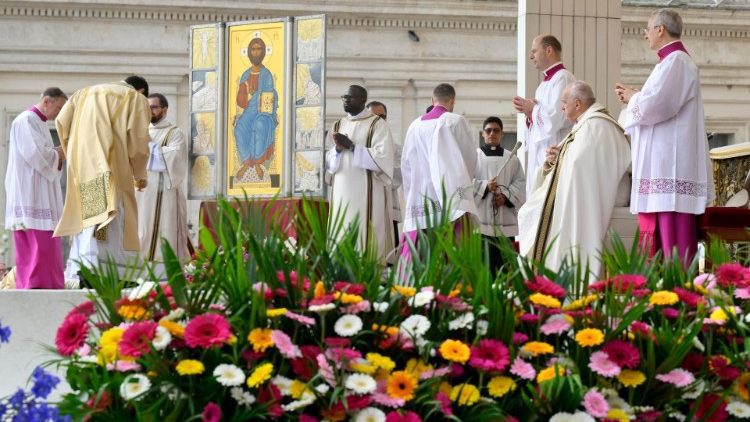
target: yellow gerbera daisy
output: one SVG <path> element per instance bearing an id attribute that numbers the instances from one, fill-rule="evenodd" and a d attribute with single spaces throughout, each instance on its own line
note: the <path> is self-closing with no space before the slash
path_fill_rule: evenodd
<path id="1" fill-rule="evenodd" d="M 522 351 L 530 354 L 533 356 L 537 356 L 545 354 L 550 354 L 554 353 L 554 347 L 546 342 L 530 341 L 532 342 L 528 342 L 522 346 Z"/>
<path id="2" fill-rule="evenodd" d="M 371 364 L 367 363 L 363 363 L 349 363 L 349 367 L 353 372 L 362 373 L 370 375 L 374 374 L 378 368 Z"/>
<path id="3" fill-rule="evenodd" d="M 434 369 L 433 366 L 426 363 L 420 359 L 410 358 L 406 365 L 405 370 L 413 375 L 418 378 L 422 375 L 421 374 L 427 371 L 431 371 Z"/>
<path id="4" fill-rule="evenodd" d="M 551 296 L 540 293 L 535 293 L 529 296 L 529 300 L 534 304 L 548 308 L 552 308 L 556 309 L 561 307 L 561 304 L 559 300 Z"/>
<path id="5" fill-rule="evenodd" d="M 607 415 L 607 419 L 613 420 L 617 420 L 619 422 L 629 422 L 630 418 L 628 414 L 623 410 L 618 408 L 613 408 L 608 411 Z"/>
<path id="6" fill-rule="evenodd" d="M 544 369 L 540 370 L 537 376 L 537 382 L 541 384 L 542 383 L 553 379 L 557 377 L 562 377 L 565 375 L 566 371 L 564 367 L 558 365 L 554 366 L 551 366 Z"/>
<path id="7" fill-rule="evenodd" d="M 357 295 L 339 292 L 335 292 L 334 295 L 334 299 L 340 300 L 341 304 L 347 305 L 360 303 L 363 299 L 361 296 Z"/>
<path id="8" fill-rule="evenodd" d="M 278 317 L 283 315 L 287 312 L 287 308 L 275 308 L 273 309 L 267 309 L 266 312 L 267 317 L 271 318 Z"/>
<path id="9" fill-rule="evenodd" d="M 272 329 L 256 328 L 248 334 L 247 340 L 252 344 L 254 352 L 264 352 L 268 348 L 274 346 L 274 342 L 271 337 Z"/>
<path id="10" fill-rule="evenodd" d="M 394 284 L 393 289 L 401 295 L 405 297 L 409 298 L 415 295 L 416 293 L 416 289 L 412 287 L 396 285 L 395 286 Z"/>
<path id="11" fill-rule="evenodd" d="M 148 310 L 141 306 L 135 305 L 123 305 L 118 308 L 118 314 L 125 319 L 131 321 L 138 321 L 146 319 L 150 317 Z"/>
<path id="12" fill-rule="evenodd" d="M 601 330 L 594 328 L 587 328 L 578 331 L 575 336 L 575 339 L 578 344 L 583 347 L 592 347 L 603 343 L 604 339 L 604 334 Z"/>
<path id="13" fill-rule="evenodd" d="M 480 393 L 477 387 L 471 384 L 463 383 L 453 386 L 450 393 L 450 399 L 455 402 L 459 405 L 464 406 L 468 406 L 472 405 L 478 401 L 480 397 Z"/>
<path id="14" fill-rule="evenodd" d="M 190 359 L 186 359 L 178 362 L 175 368 L 179 375 L 183 376 L 188 375 L 197 375 L 203 373 L 205 369 L 203 363 L 197 360 Z"/>
<path id="15" fill-rule="evenodd" d="M 367 353 L 365 359 L 372 365 L 378 368 L 381 368 L 389 372 L 395 368 L 395 364 L 393 360 L 386 356 L 381 355 L 377 353 Z"/>
<path id="16" fill-rule="evenodd" d="M 269 363 L 265 363 L 256 367 L 251 374 L 247 379 L 246 383 L 248 387 L 253 388 L 260 385 L 266 381 L 271 378 L 272 373 L 274 369 L 273 364 Z"/>
<path id="17" fill-rule="evenodd" d="M 407 401 L 411 400 L 414 396 L 414 392 L 418 385 L 417 378 L 405 371 L 395 371 L 388 377 L 386 391 L 390 397 Z"/>
<path id="18" fill-rule="evenodd" d="M 669 291 L 661 290 L 663 291 L 657 291 L 652 293 L 649 299 L 649 305 L 666 306 L 673 305 L 679 301 L 679 297 L 676 293 Z"/>
<path id="19" fill-rule="evenodd" d="M 592 294 L 576 300 L 563 307 L 563 310 L 568 311 L 573 310 L 577 310 L 585 307 L 597 300 L 598 296 Z"/>
<path id="20" fill-rule="evenodd" d="M 463 364 L 469 360 L 470 356 L 470 348 L 462 342 L 457 340 L 449 340 L 444 341 L 439 347 L 439 351 L 442 357 L 446 360 Z"/>
<path id="21" fill-rule="evenodd" d="M 179 338 L 183 338 L 184 334 L 185 328 L 184 326 L 176 322 L 165 319 L 161 319 L 159 322 L 159 325 L 162 326 L 168 330 L 172 336 Z"/>
<path id="22" fill-rule="evenodd" d="M 516 390 L 516 384 L 514 380 L 508 377 L 502 376 L 496 376 L 491 379 L 487 385 L 487 388 L 489 395 L 498 398 L 503 396 L 509 392 Z"/>
<path id="23" fill-rule="evenodd" d="M 289 388 L 289 392 L 291 397 L 296 400 L 300 399 L 305 391 L 311 391 L 307 384 L 298 380 L 293 380 Z"/>
<path id="24" fill-rule="evenodd" d="M 646 379 L 645 375 L 641 372 L 636 370 L 622 370 L 618 376 L 617 374 L 617 378 L 625 387 L 635 387 L 643 383 Z"/>

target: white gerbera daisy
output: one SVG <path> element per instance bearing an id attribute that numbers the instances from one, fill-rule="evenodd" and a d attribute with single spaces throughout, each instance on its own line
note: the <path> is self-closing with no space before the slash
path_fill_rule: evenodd
<path id="1" fill-rule="evenodd" d="M 344 337 L 348 337 L 352 336 L 356 334 L 362 329 L 363 325 L 362 320 L 358 316 L 354 315 L 342 315 L 336 322 L 334 326 L 334 330 L 339 336 Z"/>
<path id="2" fill-rule="evenodd" d="M 586 413 L 580 411 L 573 414 L 564 412 L 560 412 L 554 415 L 550 418 L 550 422 L 595 422 L 595 419 Z"/>
<path id="3" fill-rule="evenodd" d="M 488 321 L 484 320 L 478 320 L 476 325 L 477 335 L 482 336 L 486 335 L 488 330 Z"/>
<path id="4" fill-rule="evenodd" d="M 293 381 L 286 377 L 280 375 L 276 375 L 271 379 L 271 383 L 277 387 L 282 395 L 287 396 L 291 394 L 291 388 Z"/>
<path id="5" fill-rule="evenodd" d="M 163 326 L 159 325 L 156 330 L 152 343 L 156 350 L 163 350 L 168 346 L 172 339 L 170 332 Z"/>
<path id="6" fill-rule="evenodd" d="M 358 412 L 354 419 L 354 422 L 384 422 L 386 418 L 385 413 L 379 409 L 372 407 L 368 407 Z"/>
<path id="7" fill-rule="evenodd" d="M 220 364 L 213 370 L 213 375 L 220 384 L 224 386 L 237 386 L 242 385 L 245 379 L 245 375 L 241 368 L 231 364 Z"/>
<path id="8" fill-rule="evenodd" d="M 310 405 L 315 401 L 315 397 L 313 394 L 312 397 L 308 396 L 302 398 L 302 399 L 290 402 L 290 403 L 281 406 L 285 412 L 293 412 L 297 410 Z"/>
<path id="9" fill-rule="evenodd" d="M 430 322 L 425 316 L 421 315 L 411 315 L 402 322 L 400 326 L 400 330 L 407 335 L 411 337 L 416 337 L 423 336 L 428 331 L 431 326 Z"/>
<path id="10" fill-rule="evenodd" d="M 455 319 L 449 322 L 448 326 L 449 330 L 457 330 L 469 328 L 473 324 L 474 320 L 474 316 L 472 312 L 468 312 L 459 316 Z"/>
<path id="11" fill-rule="evenodd" d="M 376 312 L 384 313 L 389 307 L 389 303 L 387 302 L 373 302 L 372 307 Z"/>
<path id="12" fill-rule="evenodd" d="M 120 395 L 127 401 L 135 399 L 138 400 L 151 388 L 151 382 L 144 374 L 131 374 L 125 378 L 120 386 Z"/>
<path id="13" fill-rule="evenodd" d="M 255 396 L 250 393 L 245 391 L 240 387 L 233 387 L 230 391 L 231 397 L 237 401 L 239 405 L 249 406 L 253 404 L 256 400 Z"/>
<path id="14" fill-rule="evenodd" d="M 156 288 L 157 283 L 149 281 L 147 282 L 142 279 L 143 278 L 139 278 L 135 281 L 138 285 L 130 290 L 128 297 L 128 299 L 132 301 L 140 299 L 148 295 L 152 290 Z"/>
<path id="15" fill-rule="evenodd" d="M 185 310 L 182 308 L 178 308 L 171 310 L 164 319 L 168 320 L 169 321 L 177 321 L 181 319 L 185 316 Z"/>
<path id="16" fill-rule="evenodd" d="M 423 290 L 415 294 L 415 296 L 410 299 L 408 303 L 414 307 L 422 307 L 427 305 L 432 302 L 435 296 L 434 292 L 431 290 Z"/>
<path id="17" fill-rule="evenodd" d="M 334 309 L 335 305 L 333 303 L 329 303 L 327 304 L 317 305 L 313 305 L 308 308 L 309 311 L 319 313 L 319 314 L 327 312 Z"/>
<path id="18" fill-rule="evenodd" d="M 750 418 L 750 405 L 739 401 L 731 401 L 726 407 L 727 412 L 734 416 L 738 418 L 745 419 Z"/>
<path id="19" fill-rule="evenodd" d="M 345 387 L 350 390 L 354 391 L 356 393 L 361 395 L 368 394 L 372 393 L 376 389 L 377 385 L 375 380 L 370 376 L 366 374 L 352 374 L 347 377 L 345 381 Z"/>

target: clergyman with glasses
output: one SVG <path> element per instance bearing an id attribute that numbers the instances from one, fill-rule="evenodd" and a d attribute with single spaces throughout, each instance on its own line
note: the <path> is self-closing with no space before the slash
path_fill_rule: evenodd
<path id="1" fill-rule="evenodd" d="M 498 243 L 503 236 L 508 238 L 512 242 L 518 233 L 517 211 L 526 201 L 526 178 L 520 161 L 517 156 L 501 146 L 501 142 L 504 135 L 502 120 L 492 115 L 484 120 L 482 134 L 484 144 L 477 151 L 477 161 L 474 176 L 474 196 L 479 214 L 479 225 L 481 233 L 489 249 L 489 263 L 492 270 L 496 273 L 502 263 L 502 259 Z"/>

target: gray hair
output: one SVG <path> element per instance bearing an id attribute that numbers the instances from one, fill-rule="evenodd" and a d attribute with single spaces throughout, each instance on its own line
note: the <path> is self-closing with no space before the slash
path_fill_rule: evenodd
<path id="1" fill-rule="evenodd" d="M 589 84 L 582 80 L 578 80 L 569 84 L 566 88 L 569 90 L 569 94 L 572 99 L 578 99 L 587 106 L 592 105 L 596 100 L 593 90 Z"/>
<path id="2" fill-rule="evenodd" d="M 666 32 L 671 36 L 675 38 L 680 38 L 682 33 L 683 24 L 680 15 L 675 10 L 666 8 L 661 8 L 652 13 L 653 21 L 653 25 L 660 25 L 664 26 Z"/>

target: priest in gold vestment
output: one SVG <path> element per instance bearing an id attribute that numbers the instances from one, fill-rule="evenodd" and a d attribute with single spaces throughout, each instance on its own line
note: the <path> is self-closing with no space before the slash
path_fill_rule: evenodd
<path id="1" fill-rule="evenodd" d="M 67 158 L 67 180 L 66 197 L 61 219 L 55 230 L 55 236 L 74 236 L 66 269 L 66 279 L 78 279 L 78 262 L 90 267 L 111 256 L 121 269 L 135 258 L 140 246 L 138 236 L 138 219 L 134 188 L 143 189 L 146 185 L 146 165 L 148 157 L 149 125 L 151 115 L 147 99 L 148 85 L 144 78 L 132 76 L 123 81 L 90 86 L 77 91 L 63 107 L 56 120 L 56 127 Z"/>

